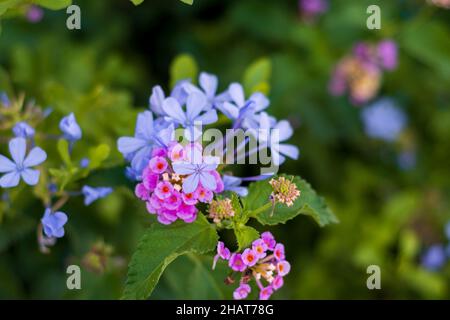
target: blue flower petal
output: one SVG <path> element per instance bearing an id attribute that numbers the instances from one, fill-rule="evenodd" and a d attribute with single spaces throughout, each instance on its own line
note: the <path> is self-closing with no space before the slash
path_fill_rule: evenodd
<path id="1" fill-rule="evenodd" d="M 36 166 L 40 164 L 46 160 L 47 156 L 46 152 L 42 149 L 39 147 L 35 147 L 29 152 L 28 156 L 25 159 L 23 163 L 24 167 L 29 167 Z"/>
<path id="2" fill-rule="evenodd" d="M 25 157 L 26 149 L 26 140 L 23 138 L 18 137 L 20 138 L 14 138 L 10 140 L 9 145 L 9 150 L 11 154 L 13 160 L 17 165 L 21 166 L 23 163 Z"/>
<path id="3" fill-rule="evenodd" d="M 216 181 L 214 177 L 214 176 L 207 172 L 201 172 L 200 175 L 200 181 L 203 187 L 207 189 L 212 191 L 216 189 L 217 185 Z"/>
<path id="4" fill-rule="evenodd" d="M 20 180 L 20 175 L 17 171 L 13 171 L 4 175 L 0 178 L 0 187 L 7 188 L 9 188 L 14 187 L 18 185 Z"/>
<path id="5" fill-rule="evenodd" d="M 0 173 L 10 172 L 15 170 L 16 168 L 16 164 L 6 157 L 2 155 L 0 155 Z"/>
<path id="6" fill-rule="evenodd" d="M 40 174 L 39 170 L 31 169 L 27 168 L 20 172 L 20 174 L 22 178 L 25 182 L 27 184 L 33 186 L 37 184 L 39 180 Z"/>
<path id="7" fill-rule="evenodd" d="M 196 173 L 189 176 L 185 179 L 184 178 L 183 186 L 183 190 L 185 193 L 189 193 L 193 192 L 197 189 L 200 179 L 199 174 L 196 174 Z"/>

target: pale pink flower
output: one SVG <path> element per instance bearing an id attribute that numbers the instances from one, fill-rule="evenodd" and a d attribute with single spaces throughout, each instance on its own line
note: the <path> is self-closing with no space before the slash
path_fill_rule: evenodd
<path id="1" fill-rule="evenodd" d="M 290 272 L 290 267 L 291 269 L 289 262 L 285 261 L 281 261 L 277 263 L 276 267 L 277 271 L 280 276 L 284 276 Z"/>

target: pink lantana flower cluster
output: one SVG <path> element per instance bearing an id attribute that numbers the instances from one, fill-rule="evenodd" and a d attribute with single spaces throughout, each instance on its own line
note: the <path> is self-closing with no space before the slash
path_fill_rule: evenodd
<path id="1" fill-rule="evenodd" d="M 199 202 L 210 203 L 216 193 L 221 193 L 224 189 L 224 185 L 220 175 L 216 170 L 218 161 L 212 157 L 202 157 L 202 145 L 195 143 L 190 143 L 184 146 L 174 140 L 167 148 L 160 147 L 153 150 L 149 161 L 142 174 L 142 181 L 136 185 L 135 193 L 138 198 L 146 202 L 147 211 L 152 214 L 156 214 L 159 222 L 163 224 L 170 224 L 179 219 L 187 223 L 191 223 L 196 220 L 198 210 L 196 206 Z"/>
<path id="2" fill-rule="evenodd" d="M 253 241 L 251 248 L 247 248 L 241 253 L 231 253 L 229 249 L 225 247 L 224 243 L 219 241 L 217 248 L 217 255 L 214 257 L 213 268 L 214 269 L 218 260 L 221 259 L 228 261 L 228 265 L 233 271 L 232 275 L 227 279 L 226 283 L 234 283 L 234 274 L 240 275 L 239 285 L 235 290 L 233 294 L 234 299 L 238 300 L 247 298 L 251 290 L 250 281 L 254 279 L 259 290 L 259 300 L 268 300 L 272 294 L 283 286 L 284 282 L 283 278 L 288 274 L 291 268 L 289 262 L 285 260 L 285 254 L 284 245 L 276 242 L 273 236 L 270 232 L 264 232 L 259 239 Z"/>
<path id="3" fill-rule="evenodd" d="M 393 71 L 397 66 L 397 44 L 391 40 L 384 40 L 376 45 L 363 42 L 357 43 L 354 47 L 352 53 L 339 61 L 334 70 L 329 85 L 329 90 L 332 95 L 339 96 L 344 95 L 347 91 L 350 96 L 351 102 L 356 105 L 365 104 L 376 96 L 381 85 L 382 78 L 384 71 Z"/>

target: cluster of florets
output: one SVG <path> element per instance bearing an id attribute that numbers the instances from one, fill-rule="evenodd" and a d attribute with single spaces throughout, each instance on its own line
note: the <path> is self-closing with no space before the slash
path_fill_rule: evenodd
<path id="1" fill-rule="evenodd" d="M 287 205 L 288 207 L 292 206 L 295 200 L 300 196 L 300 192 L 297 188 L 296 184 L 289 180 L 284 177 L 278 177 L 280 178 L 270 180 L 269 183 L 272 187 L 273 191 L 271 194 L 272 201 Z"/>
<path id="2" fill-rule="evenodd" d="M 235 216 L 235 212 L 232 205 L 231 199 L 227 198 L 223 199 L 214 200 L 210 203 L 209 208 L 209 216 L 213 221 L 213 222 L 217 224 L 221 222 L 222 220 L 226 219 L 230 219 Z"/>
<path id="3" fill-rule="evenodd" d="M 228 277 L 226 281 L 228 284 L 234 283 L 234 274 L 240 274 L 239 286 L 235 290 L 233 295 L 234 299 L 245 299 L 251 291 L 251 287 L 249 284 L 253 278 L 259 290 L 259 300 L 265 300 L 269 299 L 273 292 L 281 288 L 284 283 L 283 277 L 289 273 L 290 269 L 290 264 L 285 259 L 284 245 L 276 242 L 273 236 L 270 232 L 263 232 L 261 237 L 253 242 L 251 248 L 247 248 L 241 253 L 231 253 L 229 249 L 225 247 L 224 242 L 218 242 L 217 250 L 217 254 L 214 259 L 213 270 L 219 258 L 228 261 L 228 266 L 233 270 L 233 274 Z"/>
<path id="4" fill-rule="evenodd" d="M 395 42 L 391 40 L 385 40 L 376 45 L 361 43 L 356 44 L 351 55 L 344 57 L 337 65 L 334 70 L 329 87 L 330 93 L 337 96 L 340 96 L 348 92 L 350 96 L 352 103 L 359 105 L 363 104 L 375 97 L 378 92 L 381 82 L 383 71 L 396 69 L 397 63 L 397 46 Z"/>
<path id="5" fill-rule="evenodd" d="M 202 157 L 202 146 L 193 142 L 184 146 L 176 142 L 171 142 L 168 148 L 157 148 L 152 151 L 152 156 L 147 167 L 143 169 L 142 181 L 136 185 L 135 193 L 137 197 L 146 202 L 147 211 L 152 214 L 156 214 L 159 222 L 165 224 L 170 224 L 178 219 L 191 223 L 196 219 L 198 211 L 196 207 L 198 202 L 209 203 L 213 200 L 214 194 L 221 193 L 224 189 L 224 184 L 219 174 L 216 170 L 218 164 L 216 160 L 210 157 Z"/>

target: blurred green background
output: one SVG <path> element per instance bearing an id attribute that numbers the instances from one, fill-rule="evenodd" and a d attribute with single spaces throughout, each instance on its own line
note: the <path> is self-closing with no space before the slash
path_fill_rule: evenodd
<path id="1" fill-rule="evenodd" d="M 284 288 L 274 295 L 274 299 L 405 299 L 450 299 L 450 262 L 435 272 L 421 266 L 421 257 L 430 244 L 446 243 L 443 227 L 450 217 L 450 11 L 430 5 L 424 0 L 395 0 L 373 1 L 360 0 L 330 1 L 328 11 L 311 23 L 302 21 L 296 0 L 196 0 L 191 7 L 176 0 L 148 0 L 136 7 L 128 0 L 91 1 L 77 0 L 82 12 L 82 30 L 66 29 L 66 10 L 54 11 L 46 10 L 40 23 L 31 23 L 20 15 L 1 19 L 0 50 L 0 90 L 13 94 L 24 93 L 42 106 L 51 106 L 55 111 L 48 120 L 48 128 L 56 128 L 61 116 L 74 111 L 84 135 L 81 145 L 108 143 L 113 150 L 108 166 L 89 177 L 86 184 L 113 186 L 113 194 L 87 208 L 80 201 L 71 201 L 64 209 L 69 216 L 65 237 L 46 255 L 40 254 L 36 242 L 36 226 L 43 213 L 42 205 L 25 187 L 15 192 L 11 208 L 2 200 L 0 207 L 0 298 L 59 298 L 116 299 L 121 295 L 126 275 L 126 266 L 141 234 L 150 222 L 142 202 L 134 198 L 132 184 L 125 179 L 122 158 L 115 148 L 117 137 L 133 133 L 136 113 L 146 108 L 152 87 L 158 83 L 168 88 L 171 62 L 179 54 L 188 53 L 195 59 L 200 69 L 218 75 L 223 91 L 231 81 L 240 81 L 248 65 L 265 56 L 273 65 L 270 80 L 270 114 L 290 120 L 296 131 L 291 141 L 300 147 L 301 159 L 287 161 L 281 171 L 304 177 L 323 195 L 340 220 L 339 224 L 320 229 L 311 219 L 302 216 L 272 230 L 277 240 L 285 243 L 288 259 L 293 267 Z M 402 142 L 414 145 L 417 152 L 417 166 L 407 171 L 398 168 L 397 157 L 400 146 L 371 139 L 365 135 L 360 118 L 360 109 L 350 104 L 347 97 L 336 98 L 329 95 L 327 89 L 333 66 L 359 41 L 378 41 L 385 38 L 393 38 L 399 45 L 399 66 L 395 71 L 385 74 L 379 96 L 393 96 L 408 116 L 408 128 Z M 209 287 L 203 278 L 210 262 L 183 256 L 167 269 L 152 298 L 224 298 L 222 294 Z M 83 263 L 82 290 L 66 290 L 66 265 Z M 368 30 L 366 8 L 375 3 L 382 8 L 382 30 Z M 366 268 L 373 263 L 381 267 L 381 290 L 368 290 Z M 112 248 L 112 252 L 104 261 L 92 254 L 92 247 L 102 241 Z"/>

